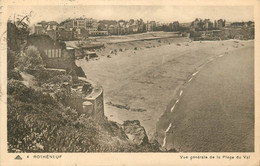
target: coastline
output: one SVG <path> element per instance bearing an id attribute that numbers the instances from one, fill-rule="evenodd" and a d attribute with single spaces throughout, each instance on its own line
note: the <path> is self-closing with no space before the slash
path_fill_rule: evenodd
<path id="1" fill-rule="evenodd" d="M 208 151 L 205 149 L 199 149 L 203 147 L 198 146 L 197 148 L 189 149 L 192 147 L 185 147 L 183 141 L 181 144 L 177 144 L 178 141 L 175 141 L 176 133 L 177 132 L 179 138 L 182 132 L 184 135 L 186 130 L 192 126 L 187 126 L 186 123 L 189 124 L 189 119 L 195 118 L 191 116 L 193 115 L 190 110 L 179 110 L 188 105 L 181 102 L 184 98 L 183 94 L 184 94 L 188 91 L 190 91 L 190 87 L 193 86 L 194 78 L 197 82 L 199 81 L 195 78 L 200 75 L 200 71 L 204 73 L 210 68 L 223 61 L 223 58 L 236 58 L 236 54 L 247 49 L 254 48 L 252 41 L 248 41 L 248 46 L 223 54 L 217 56 L 209 59 L 206 63 L 202 65 L 192 74 L 178 91 L 180 92 L 169 104 L 163 115 L 160 118 L 157 123 L 157 140 L 164 148 L 169 149 L 173 148 L 178 151 L 182 151 L 186 152 L 191 151 Z M 204 134 L 204 135 L 205 139 L 212 139 L 209 135 Z M 190 112 L 192 115 L 187 118 L 188 113 L 181 113 L 184 112 Z M 197 114 L 195 117 L 200 116 L 204 116 L 200 114 L 198 109 Z M 190 131 L 189 133 L 189 137 L 192 137 L 194 133 Z M 180 121 L 185 121 L 185 124 L 179 124 Z M 233 110 L 226 109 L 227 112 L 232 112 Z M 179 125 L 185 128 L 179 130 Z M 219 147 L 224 146 L 224 142 L 223 145 L 218 145 L 215 149 Z M 193 142 L 186 142 L 186 144 L 193 144 Z M 205 129 L 205 124 L 200 127 Z M 222 148 L 222 151 L 229 151 Z M 219 111 L 216 107 L 214 111 Z M 223 121 L 223 123 L 228 123 L 230 122 Z M 193 127 L 194 131 L 198 130 Z M 230 151 L 238 151 L 236 149 Z M 193 102 L 189 100 L 191 104 Z M 232 140 L 232 137 L 228 138 Z M 198 145 L 203 143 L 197 143 Z M 177 131 L 175 130 L 177 126 Z M 211 149 L 210 151 L 215 151 Z M 242 56 L 240 55 L 239 59 Z M 177 110 L 177 114 L 175 113 Z M 214 136 L 216 137 L 220 135 Z M 252 140 L 248 142 L 252 142 Z M 207 130 L 206 128 L 205 133 Z M 247 55 L 250 56 L 252 55 Z M 204 75 L 205 78 L 205 73 Z M 200 88 L 202 87 L 197 87 Z M 251 148 L 246 148 L 249 149 Z M 214 150 L 217 151 L 219 150 Z"/>
<path id="2" fill-rule="evenodd" d="M 156 124 L 159 118 L 164 114 L 165 110 L 170 109 L 168 105 L 177 100 L 176 97 L 180 93 L 179 90 L 183 85 L 189 76 L 196 71 L 196 69 L 212 58 L 225 53 L 236 49 L 233 45 L 241 45 L 238 47 L 244 47 L 240 44 L 249 42 L 251 41 L 239 41 L 239 44 L 235 43 L 235 40 L 192 42 L 188 40 L 180 41 L 176 40 L 169 44 L 161 40 L 161 45 L 154 48 L 146 48 L 144 44 L 140 46 L 140 42 L 132 42 L 128 43 L 132 47 L 125 51 L 119 52 L 116 55 L 111 53 L 111 58 L 107 58 L 106 56 L 101 56 L 100 59 L 88 61 L 80 60 L 76 61 L 76 64 L 81 67 L 87 75 L 89 79 L 100 83 L 104 88 L 104 92 L 105 114 L 109 120 L 115 121 L 122 124 L 126 120 L 140 120 L 142 126 L 144 126 L 150 139 L 156 137 Z M 106 46 L 106 49 L 100 51 L 99 54 L 109 54 L 109 46 Z M 146 110 L 141 112 L 131 111 L 131 109 L 141 109 Z M 134 50 L 135 46 L 139 49 Z M 123 47 L 121 44 L 117 47 Z M 114 45 L 110 45 L 110 47 L 114 47 Z"/>

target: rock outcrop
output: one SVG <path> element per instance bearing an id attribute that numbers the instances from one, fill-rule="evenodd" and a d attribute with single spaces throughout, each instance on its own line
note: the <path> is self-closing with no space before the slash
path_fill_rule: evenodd
<path id="1" fill-rule="evenodd" d="M 128 121 L 124 121 L 123 126 L 122 125 L 124 131 L 127 136 L 129 140 L 138 145 L 149 144 L 148 136 L 147 135 L 145 130 L 143 126 L 140 125 L 140 121 L 138 120 L 132 120 L 134 121 L 126 120 Z"/>

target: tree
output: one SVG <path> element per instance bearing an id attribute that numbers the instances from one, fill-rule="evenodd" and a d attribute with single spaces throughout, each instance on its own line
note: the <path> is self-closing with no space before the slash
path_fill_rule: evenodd
<path id="1" fill-rule="evenodd" d="M 250 26 L 255 22 L 249 21 L 248 21 L 247 24 L 249 26 Z"/>
<path id="2" fill-rule="evenodd" d="M 15 62 L 19 56 L 20 53 L 24 48 L 27 42 L 27 38 L 29 33 L 29 27 L 30 19 L 32 12 L 30 12 L 30 13 L 24 16 L 19 16 L 17 17 L 13 20 L 8 20 L 7 25 L 7 45 L 8 49 L 7 54 L 7 60 L 8 70 L 10 70 L 14 69 L 14 66 Z"/>
<path id="3" fill-rule="evenodd" d="M 35 46 L 29 46 L 25 51 L 25 53 L 21 56 L 19 58 L 18 63 L 17 61 L 16 65 L 20 70 L 39 70 L 43 69 L 43 63 L 42 59 L 38 50 Z"/>
<path id="4" fill-rule="evenodd" d="M 199 23 L 198 24 L 198 28 L 199 30 L 203 30 L 204 28 L 203 29 L 204 25 L 204 24 L 202 20 L 200 19 Z"/>

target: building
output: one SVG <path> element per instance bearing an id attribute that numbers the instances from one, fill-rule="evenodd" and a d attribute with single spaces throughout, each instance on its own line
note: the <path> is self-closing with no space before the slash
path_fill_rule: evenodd
<path id="1" fill-rule="evenodd" d="M 68 19 L 64 21 L 59 24 L 59 28 L 62 28 L 68 31 L 68 30 L 72 30 L 73 28 L 73 20 L 72 19 Z"/>
<path id="2" fill-rule="evenodd" d="M 131 25 L 134 24 L 134 19 L 130 19 L 129 22 Z"/>
<path id="3" fill-rule="evenodd" d="M 89 51 L 84 51 L 85 53 L 85 57 L 83 57 L 87 60 L 91 59 L 92 58 L 98 57 L 96 53 L 97 52 Z"/>
<path id="4" fill-rule="evenodd" d="M 41 24 L 37 24 L 33 25 L 31 32 L 31 34 L 35 34 L 40 35 L 47 33 L 46 32 L 44 28 Z"/>
<path id="5" fill-rule="evenodd" d="M 32 27 L 31 34 L 42 35 L 46 34 L 46 35 L 50 36 L 53 40 L 57 40 L 58 30 L 57 32 L 58 27 L 58 23 L 53 21 L 49 22 L 45 22 L 43 21 L 37 24 Z"/>
<path id="6" fill-rule="evenodd" d="M 213 37 L 221 37 L 222 33 L 222 30 L 215 30 L 211 31 L 213 32 Z"/>
<path id="7" fill-rule="evenodd" d="M 150 31 L 154 31 L 156 28 L 156 22 L 154 21 L 147 21 L 146 30 L 150 32 Z"/>
<path id="8" fill-rule="evenodd" d="M 142 19 L 138 20 L 138 32 L 145 32 L 146 31 L 145 26 L 145 25 Z"/>
<path id="9" fill-rule="evenodd" d="M 110 25 L 108 29 L 109 36 L 110 35 L 118 35 L 118 29 L 119 29 L 117 25 Z"/>
<path id="10" fill-rule="evenodd" d="M 81 59 L 88 56 L 88 57 L 90 58 L 95 57 L 97 56 L 96 53 L 94 57 L 94 54 L 93 53 L 95 49 L 99 49 L 105 46 L 103 45 L 105 44 L 103 44 L 99 42 L 90 42 L 80 41 L 82 42 L 78 41 L 79 42 L 71 41 L 66 41 L 65 44 L 67 48 L 71 48 L 75 49 L 75 58 L 77 59 Z M 87 55 L 91 55 L 89 56 Z"/>
<path id="11" fill-rule="evenodd" d="M 222 29 L 225 25 L 225 21 L 221 19 L 217 21 L 217 29 Z"/>
<path id="12" fill-rule="evenodd" d="M 74 38 L 74 34 L 73 30 L 67 30 L 64 28 L 59 28 L 58 30 L 58 34 L 57 38 L 58 40 L 67 41 L 75 39 Z"/>
<path id="13" fill-rule="evenodd" d="M 58 31 L 57 30 L 57 26 L 55 25 L 48 25 L 46 29 L 46 34 L 52 38 L 53 40 L 57 40 Z"/>
<path id="14" fill-rule="evenodd" d="M 213 37 L 213 31 L 202 31 L 201 33 L 201 37 L 204 38 L 209 37 Z"/>
<path id="15" fill-rule="evenodd" d="M 85 29 L 88 31 L 98 31 L 98 23 L 96 19 L 88 18 L 83 19 L 85 20 Z"/>
<path id="16" fill-rule="evenodd" d="M 207 31 L 207 30 L 211 30 L 212 28 L 212 24 L 210 20 L 211 19 L 205 19 L 203 22 L 203 29 Z"/>
<path id="17" fill-rule="evenodd" d="M 225 27 L 231 27 L 231 22 L 225 22 Z"/>
<path id="18" fill-rule="evenodd" d="M 221 28 L 225 27 L 225 23 L 226 21 L 222 19 L 218 19 L 220 20 L 215 20 L 213 26 L 214 29 L 223 29 Z"/>
<path id="19" fill-rule="evenodd" d="M 197 17 L 193 23 L 193 27 L 196 29 L 200 28 L 199 27 L 199 25 L 200 21 Z"/>
<path id="20" fill-rule="evenodd" d="M 108 31 L 90 31 L 88 32 L 89 36 L 107 36 L 108 35 Z"/>
<path id="21" fill-rule="evenodd" d="M 32 45 L 36 47 L 39 51 L 43 61 L 44 65 L 46 68 L 65 69 L 71 69 L 76 67 L 75 62 L 75 50 L 73 49 L 67 49 L 60 43 L 55 41 L 50 37 L 46 35 L 30 35 L 28 38 L 27 46 Z"/>
<path id="22" fill-rule="evenodd" d="M 85 29 L 86 28 L 86 24 L 85 19 L 81 18 L 77 19 L 74 19 L 73 22 L 73 28 L 79 29 L 83 29 L 84 28 Z"/>
<path id="23" fill-rule="evenodd" d="M 138 26 L 139 25 L 135 24 L 131 26 L 133 33 L 137 33 L 138 31 Z"/>
<path id="24" fill-rule="evenodd" d="M 176 22 L 173 22 L 172 26 L 172 30 L 175 31 L 179 31 L 180 25 L 178 21 L 174 21 Z"/>
<path id="25" fill-rule="evenodd" d="M 232 24 L 231 22 L 231 27 L 236 28 L 241 28 L 246 24 L 243 22 L 233 22 Z"/>
<path id="26" fill-rule="evenodd" d="M 108 35 L 108 32 L 105 32 L 105 30 L 99 31 L 99 24 L 96 19 L 88 18 L 77 18 L 79 19 L 74 19 L 72 22 L 72 29 L 75 29 L 74 36 L 74 38 L 82 38 L 90 36 L 95 36 Z M 68 21 L 67 26 L 71 27 L 71 23 L 69 22 Z"/>
<path id="27" fill-rule="evenodd" d="M 98 31 L 98 23 L 96 19 L 88 18 L 77 18 L 79 19 L 74 19 L 73 22 L 72 28 L 79 29 L 84 29 L 88 31 Z"/>

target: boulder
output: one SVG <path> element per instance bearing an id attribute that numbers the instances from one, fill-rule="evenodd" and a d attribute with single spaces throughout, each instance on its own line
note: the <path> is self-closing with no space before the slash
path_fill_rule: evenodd
<path id="1" fill-rule="evenodd" d="M 125 133 L 128 137 L 129 140 L 138 145 L 147 144 L 149 143 L 148 137 L 145 130 L 143 126 L 140 125 L 140 121 L 138 120 L 132 120 L 134 121 L 126 120 L 128 121 L 124 121 L 123 125 L 123 129 Z"/>

